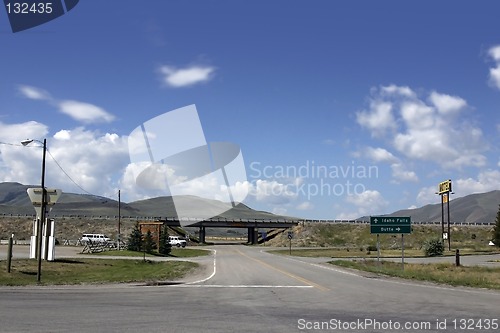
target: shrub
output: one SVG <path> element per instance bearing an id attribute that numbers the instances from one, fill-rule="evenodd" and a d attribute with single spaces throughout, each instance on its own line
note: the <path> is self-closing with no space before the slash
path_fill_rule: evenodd
<path id="1" fill-rule="evenodd" d="M 145 253 L 152 254 L 153 252 L 153 250 L 155 250 L 157 246 L 153 239 L 151 232 L 148 230 L 146 235 L 144 236 L 143 245 L 143 249 Z"/>
<path id="2" fill-rule="evenodd" d="M 138 224 L 137 222 L 134 228 L 129 236 L 127 244 L 127 249 L 131 251 L 136 251 L 140 252 L 142 248 L 142 235 Z"/>
<path id="3" fill-rule="evenodd" d="M 160 235 L 158 252 L 163 255 L 169 255 L 171 252 L 172 245 L 169 242 L 169 237 L 168 228 L 166 224 L 162 227 L 162 231 Z"/>
<path id="4" fill-rule="evenodd" d="M 435 238 L 436 239 L 431 239 L 426 241 L 423 248 L 424 250 L 425 256 L 431 257 L 436 256 L 442 255 L 444 251 L 444 245 L 441 239 Z"/>
<path id="5" fill-rule="evenodd" d="M 497 216 L 495 222 L 495 226 L 493 230 L 493 238 L 492 240 L 497 247 L 500 247 L 500 206 L 499 204 L 499 209 L 497 213 Z"/>

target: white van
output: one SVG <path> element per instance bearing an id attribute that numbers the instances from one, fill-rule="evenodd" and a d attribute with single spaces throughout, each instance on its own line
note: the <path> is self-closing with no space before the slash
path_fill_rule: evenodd
<path id="1" fill-rule="evenodd" d="M 186 240 L 179 238 L 181 237 L 175 236 L 169 236 L 169 244 L 173 246 L 182 247 L 186 247 Z"/>
<path id="2" fill-rule="evenodd" d="M 111 239 L 105 235 L 103 234 L 83 234 L 80 240 L 81 243 L 84 244 L 88 243 L 89 241 L 93 243 L 106 243 L 110 241 Z"/>

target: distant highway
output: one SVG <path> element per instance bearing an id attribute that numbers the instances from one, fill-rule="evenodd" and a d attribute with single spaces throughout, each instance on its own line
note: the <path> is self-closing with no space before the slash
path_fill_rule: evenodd
<path id="1" fill-rule="evenodd" d="M 205 270 L 179 284 L 156 286 L 145 286 L 137 284 L 120 285 L 0 288 L 0 332 L 9 332 L 301 332 L 315 331 L 358 332 L 498 332 L 500 323 L 500 292 L 465 288 L 458 288 L 379 277 L 368 273 L 358 273 L 304 259 L 283 257 L 266 253 L 261 248 L 236 245 L 220 245 L 211 247 L 215 252 L 212 256 L 194 259 L 205 266 Z M 466 329 L 475 325 L 475 330 Z"/>

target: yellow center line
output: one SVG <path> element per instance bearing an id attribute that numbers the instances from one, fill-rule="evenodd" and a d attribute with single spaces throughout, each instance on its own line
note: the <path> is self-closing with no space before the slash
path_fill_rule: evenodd
<path id="1" fill-rule="evenodd" d="M 327 291 L 331 289 L 329 289 L 325 287 L 306 279 L 275 267 L 263 261 L 249 256 L 240 251 L 240 250 L 236 249 L 236 250 L 239 254 L 260 264 L 264 266 L 279 272 L 285 275 L 301 282 L 324 291 Z"/>

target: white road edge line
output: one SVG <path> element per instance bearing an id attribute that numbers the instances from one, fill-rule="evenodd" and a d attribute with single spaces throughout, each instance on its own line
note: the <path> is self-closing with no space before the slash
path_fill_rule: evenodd
<path id="1" fill-rule="evenodd" d="M 204 279 L 196 281 L 190 282 L 189 282 L 183 285 L 192 285 L 202 283 L 207 281 L 214 277 L 216 273 L 216 250 L 213 250 L 212 249 L 214 258 L 213 263 L 213 270 L 212 274 L 208 277 Z"/>
<path id="2" fill-rule="evenodd" d="M 195 285 L 191 284 L 191 285 L 186 284 L 184 285 L 178 285 L 174 287 L 180 287 L 201 288 L 315 288 L 312 286 L 306 285 L 308 286 L 301 285 L 297 286 L 291 285 Z"/>
<path id="3" fill-rule="evenodd" d="M 342 274 L 359 277 L 363 277 L 363 276 L 358 274 L 339 269 L 331 267 L 328 267 L 320 264 L 312 263 L 293 258 L 285 257 L 284 258 L 288 260 L 302 263 L 317 267 L 328 270 L 334 271 Z M 263 250 L 260 251 L 269 255 L 275 255 Z"/>
<path id="4" fill-rule="evenodd" d="M 422 284 L 409 282 L 390 280 L 392 279 L 377 279 L 378 282 L 382 282 L 402 285 L 418 287 L 426 288 L 443 290 L 457 292 L 457 291 L 466 293 L 477 294 L 489 295 L 490 296 L 496 294 L 487 291 L 479 290 L 457 289 L 461 287 L 451 287 L 435 285 L 429 285 L 424 283 L 424 280 Z M 329 270 L 348 275 L 355 276 L 362 278 L 366 278 L 365 276 L 341 270 L 342 269 L 331 268 L 320 264 L 312 263 L 292 258 L 285 257 L 285 259 L 302 263 L 307 264 Z M 261 252 L 266 253 L 270 255 L 275 255 L 264 250 L 261 250 Z"/>

